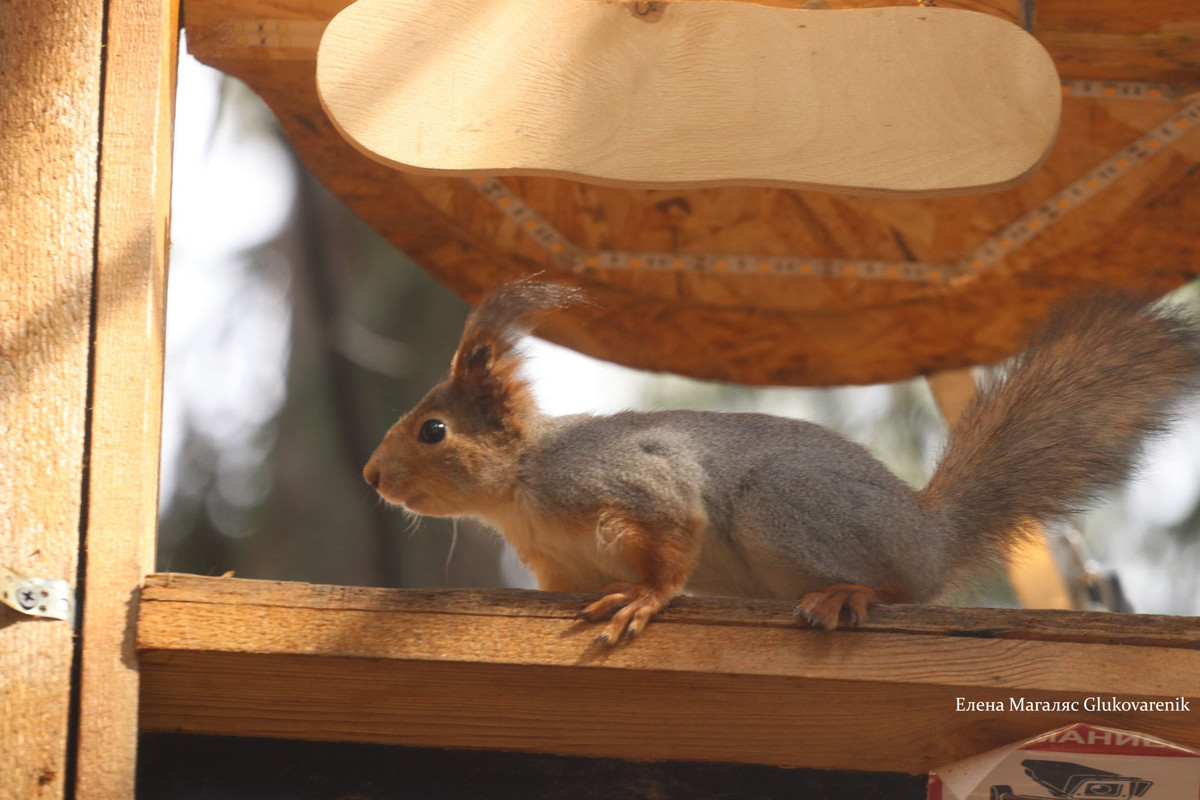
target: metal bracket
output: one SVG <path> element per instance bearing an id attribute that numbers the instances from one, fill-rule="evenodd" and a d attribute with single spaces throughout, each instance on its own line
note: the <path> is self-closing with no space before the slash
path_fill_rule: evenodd
<path id="1" fill-rule="evenodd" d="M 0 565 L 0 602 L 19 612 L 30 616 L 50 618 L 66 621 L 74 630 L 75 608 L 76 604 L 74 591 L 65 580 L 46 579 L 26 576 Z"/>

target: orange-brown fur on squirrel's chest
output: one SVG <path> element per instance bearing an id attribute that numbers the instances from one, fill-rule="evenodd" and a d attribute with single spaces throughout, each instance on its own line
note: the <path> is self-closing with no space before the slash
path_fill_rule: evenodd
<path id="1" fill-rule="evenodd" d="M 539 588 L 548 591 L 596 592 L 615 582 L 636 580 L 639 576 L 636 568 L 623 558 L 616 538 L 608 533 L 600 520 L 604 512 L 594 511 L 548 518 L 525 499 L 516 499 L 511 505 L 484 510 L 479 516 L 502 532 L 524 565 L 534 574 Z"/>

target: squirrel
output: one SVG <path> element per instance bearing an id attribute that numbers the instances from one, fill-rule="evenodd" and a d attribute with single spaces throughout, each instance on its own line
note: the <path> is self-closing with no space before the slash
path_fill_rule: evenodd
<path id="1" fill-rule="evenodd" d="M 815 626 L 834 630 L 842 618 L 856 626 L 874 603 L 931 603 L 978 572 L 996 566 L 1029 530 L 1028 521 L 1048 522 L 1076 513 L 1131 476 L 1145 439 L 1163 432 L 1188 394 L 1200 387 L 1200 334 L 1188 318 L 1123 294 L 1101 293 L 1060 306 L 1002 378 L 982 387 L 961 417 L 926 488 L 915 491 L 859 445 L 818 424 L 763 414 L 675 410 L 553 417 L 541 413 L 523 377 L 518 342 L 546 312 L 585 301 L 581 290 L 526 278 L 491 291 L 469 316 L 447 378 L 390 428 L 363 470 L 364 478 L 385 500 L 418 515 L 478 518 L 501 531 L 543 590 L 604 593 L 580 613 L 586 620 L 606 620 L 596 639 L 609 646 L 636 636 L 672 598 L 682 593 L 797 600 L 796 614 Z"/>

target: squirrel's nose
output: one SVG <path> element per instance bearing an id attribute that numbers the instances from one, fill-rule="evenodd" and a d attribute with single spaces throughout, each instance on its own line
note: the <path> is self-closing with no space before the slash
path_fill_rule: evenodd
<path id="1" fill-rule="evenodd" d="M 380 478 L 380 471 L 373 458 L 366 465 L 363 470 L 363 476 L 365 481 L 373 487 L 378 489 Z"/>

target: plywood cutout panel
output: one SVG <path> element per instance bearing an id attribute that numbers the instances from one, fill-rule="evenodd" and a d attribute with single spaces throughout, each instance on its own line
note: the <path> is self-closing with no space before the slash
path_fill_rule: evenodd
<path id="1" fill-rule="evenodd" d="M 1057 132 L 1061 95 L 1055 66 L 1042 46 L 1020 27 L 997 17 L 954 9 L 903 7 L 832 12 L 774 8 L 741 2 L 633 3 L 580 2 L 530 3 L 521 0 L 359 0 L 333 18 L 322 38 L 317 61 L 318 90 L 330 117 L 345 136 L 367 155 L 397 167 L 449 175 L 499 174 L 548 175 L 629 187 L 768 185 L 921 196 L 998 189 L 1022 181 L 1042 162 Z"/>

